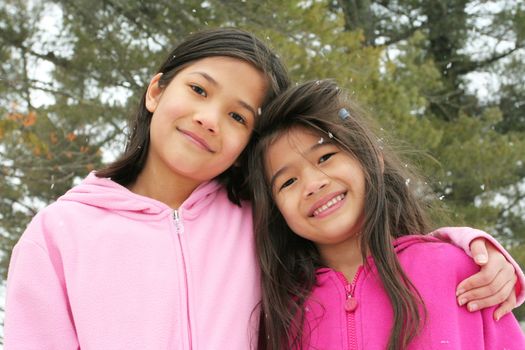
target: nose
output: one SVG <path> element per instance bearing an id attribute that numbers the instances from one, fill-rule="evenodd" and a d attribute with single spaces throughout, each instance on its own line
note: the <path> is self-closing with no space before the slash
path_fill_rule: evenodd
<path id="1" fill-rule="evenodd" d="M 219 130 L 219 121 L 220 117 L 217 112 L 209 111 L 202 111 L 202 112 L 195 115 L 193 119 L 196 123 L 211 133 L 216 134 Z"/>
<path id="2" fill-rule="evenodd" d="M 313 195 L 317 193 L 327 186 L 330 182 L 330 177 L 315 166 L 313 166 L 307 171 L 309 173 L 304 175 L 305 180 L 306 180 L 304 188 L 304 197 L 308 197 Z"/>

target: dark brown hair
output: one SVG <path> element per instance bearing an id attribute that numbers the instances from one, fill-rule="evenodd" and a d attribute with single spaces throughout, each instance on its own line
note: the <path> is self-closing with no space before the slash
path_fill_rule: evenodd
<path id="1" fill-rule="evenodd" d="M 393 248 L 393 239 L 404 235 L 427 232 L 429 225 L 425 213 L 423 200 L 417 197 L 406 183 L 407 178 L 415 179 L 413 173 L 408 174 L 405 165 L 380 142 L 371 130 L 363 116 L 363 112 L 348 100 L 333 81 L 324 80 L 305 83 L 292 88 L 278 97 L 263 113 L 265 117 L 258 120 L 246 167 L 251 170 L 249 178 L 253 199 L 254 226 L 256 233 L 256 246 L 262 273 L 262 287 L 261 320 L 259 342 L 259 349 L 278 349 L 301 348 L 304 326 L 304 304 L 315 283 L 315 270 L 324 265 L 316 246 L 311 242 L 295 234 L 288 226 L 274 203 L 265 168 L 265 155 L 268 148 L 276 139 L 299 125 L 316 131 L 323 135 L 332 134 L 338 147 L 356 158 L 360 163 L 365 175 L 366 190 L 364 220 L 360 238 L 361 253 L 365 262 L 368 253 L 372 256 L 385 289 L 393 306 L 394 324 L 389 341 L 388 349 L 403 349 L 417 335 L 424 321 L 423 301 L 401 268 Z M 351 116 L 344 120 L 337 115 L 341 108 L 345 108 Z"/>
<path id="2" fill-rule="evenodd" d="M 190 35 L 181 43 L 172 50 L 163 64 L 159 68 L 157 73 L 163 73 L 159 81 L 160 87 L 165 88 L 178 72 L 193 62 L 207 57 L 224 56 L 236 58 L 247 62 L 264 73 L 268 82 L 268 88 L 262 108 L 274 97 L 289 86 L 289 78 L 285 67 L 276 55 L 261 41 L 250 33 L 236 28 L 218 28 L 198 32 Z M 123 155 L 105 168 L 96 172 L 97 177 L 107 177 L 124 186 L 128 186 L 135 181 L 145 165 L 150 141 L 150 126 L 152 114 L 146 107 L 145 102 L 146 91 L 143 93 L 137 113 L 130 122 L 130 135 Z M 235 203 L 239 204 L 239 200 L 245 197 L 243 188 L 245 172 L 239 167 L 232 166 L 217 177 L 227 187 L 230 200 Z"/>

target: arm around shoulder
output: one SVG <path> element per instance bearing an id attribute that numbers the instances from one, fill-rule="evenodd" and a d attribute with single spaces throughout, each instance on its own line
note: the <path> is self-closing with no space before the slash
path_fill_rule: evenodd
<path id="1" fill-rule="evenodd" d="M 492 244 L 506 259 L 514 267 L 515 273 L 518 279 L 515 290 L 516 290 L 517 306 L 521 305 L 525 300 L 525 276 L 519 265 L 505 249 L 501 245 L 496 239 L 484 231 L 468 227 L 443 227 L 445 228 L 440 228 L 430 233 L 431 235 L 447 241 L 461 248 L 469 256 L 471 256 L 470 245 L 472 241 L 478 238 L 483 238 Z"/>

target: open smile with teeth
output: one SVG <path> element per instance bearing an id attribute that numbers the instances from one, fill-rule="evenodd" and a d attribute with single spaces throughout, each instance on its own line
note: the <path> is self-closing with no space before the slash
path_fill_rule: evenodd
<path id="1" fill-rule="evenodd" d="M 337 196 L 330 200 L 319 208 L 318 207 L 315 211 L 314 209 L 313 215 L 314 217 L 319 215 L 323 212 L 344 199 L 346 195 L 345 193 L 344 193 Z"/>

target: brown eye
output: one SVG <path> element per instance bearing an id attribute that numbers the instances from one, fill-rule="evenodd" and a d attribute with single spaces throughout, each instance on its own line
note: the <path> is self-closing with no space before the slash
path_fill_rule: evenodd
<path id="1" fill-rule="evenodd" d="M 196 93 L 204 97 L 207 97 L 207 94 L 205 90 L 199 86 L 197 85 L 190 85 L 190 88 Z"/>
<path id="2" fill-rule="evenodd" d="M 282 186 L 278 189 L 281 190 L 292 185 L 296 180 L 296 178 L 291 178 L 287 180 L 281 185 Z"/>
<path id="3" fill-rule="evenodd" d="M 318 162 L 319 164 L 324 162 L 331 158 L 332 156 L 336 154 L 336 152 L 331 152 L 333 153 L 328 153 L 320 157 Z"/>
<path id="4" fill-rule="evenodd" d="M 246 119 L 241 115 L 237 113 L 233 112 L 229 114 L 234 120 L 242 124 L 246 124 Z"/>

